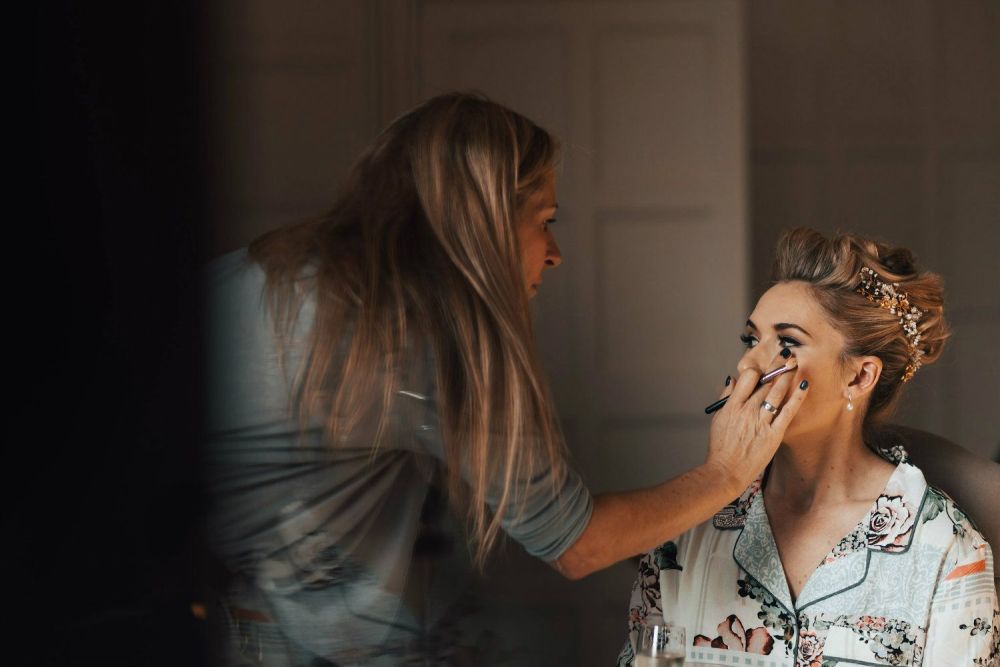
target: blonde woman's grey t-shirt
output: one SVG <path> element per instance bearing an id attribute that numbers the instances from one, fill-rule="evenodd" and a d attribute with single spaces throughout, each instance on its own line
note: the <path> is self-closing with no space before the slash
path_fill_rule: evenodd
<path id="1" fill-rule="evenodd" d="M 270 619 L 236 641 L 266 664 L 297 664 L 318 656 L 337 664 L 396 665 L 427 651 L 448 651 L 447 629 L 461 614 L 468 557 L 462 534 L 442 503 L 437 484 L 445 458 L 439 430 L 435 387 L 426 380 L 399 393 L 391 424 L 394 440 L 375 449 L 363 433 L 333 448 L 317 423 L 303 428 L 289 407 L 314 314 L 314 301 L 305 296 L 289 339 L 279 346 L 264 293 L 264 273 L 243 249 L 213 260 L 208 270 L 208 443 L 206 451 L 210 503 L 208 533 L 213 548 L 234 576 L 225 604 L 232 609 L 258 611 Z M 546 473 L 521 482 L 517 502 L 502 517 L 503 528 L 529 552 L 544 560 L 556 560 L 582 533 L 592 512 L 592 498 L 577 474 L 571 471 L 557 490 Z"/>

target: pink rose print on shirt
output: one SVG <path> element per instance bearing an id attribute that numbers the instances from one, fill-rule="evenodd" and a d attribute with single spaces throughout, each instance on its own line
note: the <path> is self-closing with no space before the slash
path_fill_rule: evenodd
<path id="1" fill-rule="evenodd" d="M 883 631 L 885 629 L 886 621 L 885 617 L 875 616 L 861 616 L 857 625 L 861 629 L 871 630 L 879 632 Z"/>
<path id="2" fill-rule="evenodd" d="M 822 667 L 824 641 L 817 636 L 816 632 L 803 630 L 799 635 L 798 653 L 796 667 Z"/>
<path id="3" fill-rule="evenodd" d="M 906 504 L 901 496 L 890 496 L 882 495 L 877 499 L 875 507 L 867 518 L 867 544 L 872 547 L 879 547 L 886 551 L 897 551 L 903 548 L 915 521 L 916 513 L 910 506 Z"/>
<path id="4" fill-rule="evenodd" d="M 700 634 L 694 637 L 693 646 L 709 646 L 713 648 L 740 651 L 764 655 L 769 655 L 773 647 L 773 639 L 764 627 L 758 627 L 745 631 L 741 622 L 736 616 L 731 614 L 721 623 L 717 627 L 718 636 L 714 639 L 710 639 L 706 636 Z"/>

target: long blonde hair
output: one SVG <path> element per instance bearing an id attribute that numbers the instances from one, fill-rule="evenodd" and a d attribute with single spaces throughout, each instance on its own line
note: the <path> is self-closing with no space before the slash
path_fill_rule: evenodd
<path id="1" fill-rule="evenodd" d="M 435 97 L 394 121 L 373 143 L 354 166 L 334 207 L 322 217 L 265 234 L 250 245 L 250 256 L 264 267 L 279 341 L 286 339 L 301 304 L 303 274 L 316 298 L 316 315 L 301 373 L 296 403 L 302 420 L 321 415 L 329 441 L 335 445 L 367 415 L 375 415 L 374 448 L 388 437 L 391 408 L 419 349 L 425 346 L 434 354 L 439 413 L 452 502 L 465 498 L 476 561 L 481 567 L 500 533 L 500 520 L 530 477 L 548 471 L 555 486 L 565 477 L 563 443 L 537 353 L 515 230 L 519 208 L 542 184 L 558 158 L 555 138 L 526 118 L 479 95 L 454 93 Z M 493 514 L 487 509 L 487 491 L 499 491 Z"/>

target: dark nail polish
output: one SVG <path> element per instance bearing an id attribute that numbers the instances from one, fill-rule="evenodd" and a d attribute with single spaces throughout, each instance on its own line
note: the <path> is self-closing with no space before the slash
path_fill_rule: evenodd
<path id="1" fill-rule="evenodd" d="M 725 386 L 727 386 L 727 387 L 731 384 L 732 380 L 732 377 L 728 375 L 727 376 L 725 382 Z"/>
<path id="2" fill-rule="evenodd" d="M 791 355 L 791 349 L 789 348 L 784 348 L 780 353 L 780 354 L 783 358 L 788 359 Z"/>
<path id="3" fill-rule="evenodd" d="M 801 390 L 806 390 L 809 385 L 808 381 L 807 380 L 803 380 L 800 384 L 799 386 Z"/>

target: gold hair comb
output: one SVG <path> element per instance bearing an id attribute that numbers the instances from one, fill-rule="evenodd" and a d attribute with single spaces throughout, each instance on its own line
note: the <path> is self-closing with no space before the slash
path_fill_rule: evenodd
<path id="1" fill-rule="evenodd" d="M 860 284 L 856 291 L 870 301 L 898 316 L 900 324 L 911 349 L 910 360 L 905 369 L 901 382 L 908 382 L 920 367 L 923 351 L 919 348 L 920 336 L 917 325 L 924 313 L 910 304 L 906 293 L 900 292 L 898 283 L 889 284 L 882 281 L 877 273 L 868 267 L 863 267 L 860 272 Z"/>

